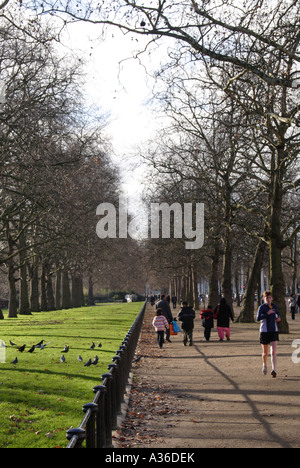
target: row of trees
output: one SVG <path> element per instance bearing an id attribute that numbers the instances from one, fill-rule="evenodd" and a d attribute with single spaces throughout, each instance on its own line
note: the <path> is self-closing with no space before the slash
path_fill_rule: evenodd
<path id="1" fill-rule="evenodd" d="M 169 58 L 156 75 L 157 85 L 155 92 L 164 112 L 173 122 L 149 146 L 144 156 L 160 176 L 149 201 L 204 202 L 206 209 L 206 229 L 207 237 L 205 248 L 198 252 L 185 251 L 183 242 L 178 239 L 157 244 L 155 240 L 148 242 L 149 258 L 159 256 L 160 269 L 179 278 L 184 290 L 194 291 L 199 264 L 209 269 L 211 302 L 216 303 L 217 299 L 220 264 L 222 265 L 222 291 L 230 304 L 232 299 L 232 280 L 235 265 L 250 264 L 248 284 L 240 317 L 240 321 L 252 321 L 254 296 L 261 267 L 267 260 L 270 272 L 270 287 L 282 313 L 282 331 L 287 332 L 283 253 L 297 261 L 297 239 L 300 229 L 299 220 L 299 90 L 299 78 L 300 4 L 294 0 L 252 0 L 245 2 L 234 0 L 179 0 L 154 0 L 151 4 L 127 0 L 115 0 L 111 2 L 74 2 L 67 0 L 37 2 L 29 0 L 25 5 L 42 15 L 55 14 L 65 21 L 86 21 L 98 25 L 114 25 L 124 32 L 149 37 L 149 44 L 160 45 L 163 37 L 169 40 Z"/>
<path id="2" fill-rule="evenodd" d="M 206 202 L 206 250 L 197 254 L 184 251 L 182 244 L 177 239 L 155 246 L 155 241 L 149 244 L 151 253 L 155 247 L 160 258 L 160 267 L 177 274 L 180 269 L 190 289 L 194 288 L 196 271 L 199 265 L 207 265 L 207 259 L 211 257 L 210 276 L 210 303 L 217 301 L 218 265 L 222 256 L 222 291 L 230 304 L 232 299 L 232 267 L 242 262 L 247 265 L 252 261 L 240 321 L 253 321 L 254 294 L 262 264 L 268 258 L 271 290 L 283 314 L 282 331 L 289 331 L 285 315 L 285 281 L 283 271 L 283 251 L 290 258 L 297 259 L 295 246 L 299 230 L 299 91 L 299 30 L 300 2 L 289 0 L 239 2 L 235 0 L 207 1 L 155 1 L 150 4 L 127 0 L 117 0 L 108 4 L 73 2 L 62 0 L 58 2 L 45 1 L 38 9 L 43 12 L 54 11 L 75 20 L 79 19 L 100 25 L 114 25 L 126 33 L 133 33 L 150 37 L 149 42 L 160 43 L 162 36 L 169 39 L 169 60 L 156 75 L 163 83 L 157 94 L 164 112 L 171 117 L 173 124 L 155 139 L 162 144 L 151 145 L 146 157 L 161 176 L 151 200 L 172 202 L 177 201 Z"/>
<path id="3" fill-rule="evenodd" d="M 233 7 L 234 2 L 221 2 L 223 8 L 210 8 L 215 14 L 224 12 L 223 20 L 214 20 L 197 4 L 191 1 L 195 22 L 205 17 L 210 21 L 210 36 L 216 38 L 212 33 L 217 25 L 222 25 L 224 31 L 233 31 L 218 44 L 224 55 L 231 53 L 234 60 L 217 58 L 208 52 L 208 57 L 198 55 L 200 45 L 188 51 L 185 44 L 174 48 L 170 55 L 170 62 L 158 75 L 161 81 L 157 95 L 165 113 L 170 116 L 172 125 L 155 140 L 161 142 L 149 150 L 147 160 L 161 174 L 154 198 L 165 201 L 201 201 L 205 203 L 207 241 L 204 249 L 195 254 L 184 252 L 182 244 L 176 249 L 173 241 L 168 245 L 166 266 L 173 268 L 175 276 L 181 271 L 195 293 L 195 276 L 200 268 L 205 268 L 210 257 L 210 303 L 216 304 L 218 300 L 219 263 L 222 257 L 222 292 L 230 305 L 232 301 L 232 285 L 236 272 L 244 265 L 249 274 L 240 321 L 254 321 L 254 297 L 260 277 L 260 273 L 268 254 L 271 289 L 283 315 L 282 331 L 289 331 L 285 313 L 286 285 L 284 275 L 283 253 L 295 263 L 297 259 L 297 237 L 300 230 L 299 155 L 300 144 L 299 93 L 296 82 L 292 87 L 292 77 L 299 61 L 299 4 L 289 1 L 276 2 L 276 10 L 262 2 L 254 8 L 252 1 L 243 6 L 234 27 L 224 24 L 229 18 L 224 10 L 226 3 L 229 13 L 238 12 Z M 182 42 L 191 42 L 184 39 L 184 26 L 179 27 Z M 247 61 L 247 65 L 241 65 L 241 54 Z M 271 41 L 271 37 L 276 39 L 277 47 Z M 248 28 L 240 25 L 247 20 Z"/>
<path id="4" fill-rule="evenodd" d="M 0 269 L 7 278 L 9 287 L 9 317 L 16 317 L 18 313 L 29 314 L 33 311 L 48 310 L 81 306 L 84 302 L 83 293 L 83 277 L 89 288 L 89 303 L 93 304 L 93 284 L 103 278 L 118 275 L 120 287 L 126 286 L 126 272 L 135 275 L 130 257 L 137 251 L 132 240 L 127 243 L 127 265 L 124 269 L 122 279 L 118 272 L 120 265 L 124 263 L 125 251 L 121 241 L 111 250 L 105 240 L 101 241 L 96 236 L 96 207 L 103 201 L 115 203 L 119 197 L 119 173 L 110 160 L 111 147 L 104 135 L 105 118 L 95 111 L 85 108 L 83 91 L 83 60 L 72 55 L 58 44 L 58 31 L 47 21 L 27 13 L 21 8 L 10 4 L 0 12 L 0 55 L 1 79 L 5 86 L 5 100 L 0 117 Z"/>

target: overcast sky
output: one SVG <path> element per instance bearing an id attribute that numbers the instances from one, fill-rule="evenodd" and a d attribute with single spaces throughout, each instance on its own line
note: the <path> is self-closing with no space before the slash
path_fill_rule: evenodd
<path id="1" fill-rule="evenodd" d="M 87 99 L 91 104 L 96 104 L 104 114 L 109 113 L 109 124 L 106 130 L 111 139 L 115 152 L 114 160 L 119 164 L 125 181 L 124 189 L 130 198 L 137 199 L 142 189 L 140 182 L 143 175 L 143 168 L 133 170 L 139 161 L 137 157 L 132 157 L 138 145 L 145 147 L 147 141 L 158 127 L 157 116 L 153 116 L 149 102 L 152 96 L 152 88 L 153 82 L 147 74 L 145 69 L 137 59 L 130 59 L 133 53 L 146 43 L 146 38 L 130 35 L 123 35 L 117 28 L 112 28 L 107 32 L 104 40 L 94 40 L 99 33 L 99 27 L 83 23 L 78 23 L 68 27 L 68 31 L 64 36 L 63 41 L 74 50 L 84 51 L 84 56 L 88 63 L 88 78 L 86 87 Z M 145 53 L 142 58 L 149 69 L 159 67 L 160 56 L 156 53 L 150 57 Z M 151 64 L 152 56 L 155 62 Z"/>

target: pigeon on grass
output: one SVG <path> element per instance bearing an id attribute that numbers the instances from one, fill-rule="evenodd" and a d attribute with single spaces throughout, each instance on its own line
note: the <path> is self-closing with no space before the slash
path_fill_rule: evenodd
<path id="1" fill-rule="evenodd" d="M 44 340 L 42 340 L 34 346 L 37 348 L 40 348 L 41 346 L 42 344 L 43 346 Z"/>

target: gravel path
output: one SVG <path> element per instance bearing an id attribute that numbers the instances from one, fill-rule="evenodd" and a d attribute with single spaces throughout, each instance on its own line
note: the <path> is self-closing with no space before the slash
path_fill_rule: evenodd
<path id="1" fill-rule="evenodd" d="M 207 343 L 204 339 L 199 313 L 195 322 L 194 347 L 183 347 L 181 334 L 172 338 L 172 343 L 165 345 L 163 350 L 159 349 L 156 343 L 156 335 L 152 326 L 153 310 L 149 305 L 137 353 L 143 358 L 133 366 L 134 380 L 127 417 L 115 439 L 115 446 L 122 448 L 253 448 L 300 448 L 300 364 L 292 363 L 292 342 L 300 337 L 300 316 L 296 316 L 296 321 L 290 321 L 291 334 L 280 336 L 278 359 L 278 375 L 277 379 L 262 375 L 261 353 L 258 324 L 232 324 L 232 341 L 219 343 L 216 330 L 212 332 L 211 342 Z M 271 371 L 269 358 L 269 373 Z"/>

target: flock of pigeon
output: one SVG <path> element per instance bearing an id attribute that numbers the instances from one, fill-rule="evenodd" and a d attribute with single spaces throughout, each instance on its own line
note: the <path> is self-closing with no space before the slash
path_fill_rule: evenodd
<path id="1" fill-rule="evenodd" d="M 38 344 L 34 345 L 26 352 L 31 353 L 32 353 L 37 349 L 43 350 L 47 346 L 51 343 L 45 343 L 45 341 L 41 340 Z M 99 359 L 97 355 L 96 355 L 93 361 L 90 358 L 84 365 L 84 367 L 88 367 L 92 365 L 97 365 L 99 361 Z M 14 343 L 11 341 L 9 341 L 10 345 L 14 347 L 17 347 L 17 350 L 21 353 L 25 352 L 26 345 L 18 346 Z M 65 345 L 64 350 L 61 352 L 63 353 L 60 359 L 60 362 L 65 363 L 66 361 L 65 355 L 69 350 L 69 346 Z M 10 363 L 15 365 L 19 362 L 17 357 Z M 90 349 L 95 349 L 96 345 L 93 341 Z M 83 362 L 83 359 L 79 354 L 78 359 L 79 362 Z M 102 349 L 102 345 L 101 342 L 100 342 L 97 347 Z"/>

